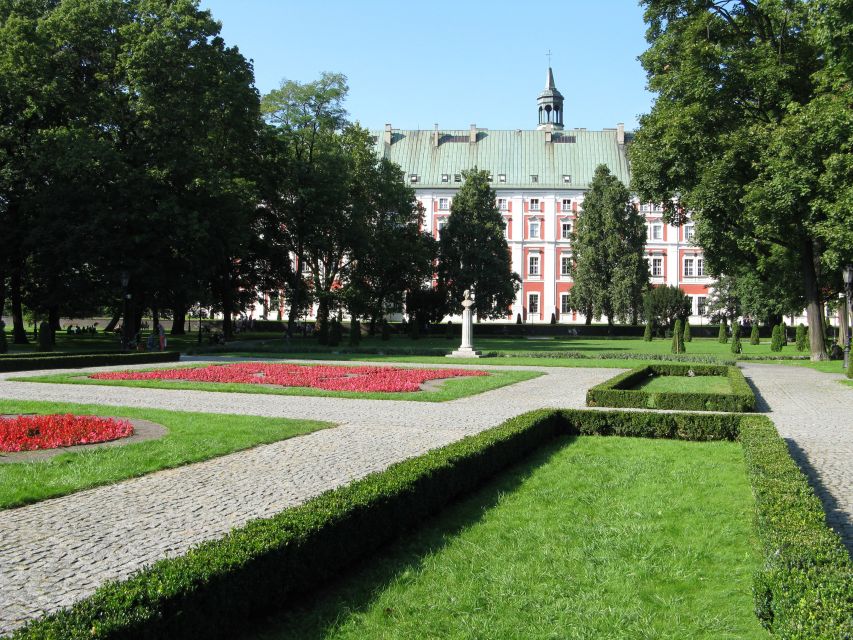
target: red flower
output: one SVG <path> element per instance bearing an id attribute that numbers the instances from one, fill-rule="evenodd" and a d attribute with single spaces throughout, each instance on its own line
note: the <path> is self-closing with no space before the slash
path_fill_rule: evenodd
<path id="1" fill-rule="evenodd" d="M 0 451 L 11 452 L 58 448 L 81 444 L 92 444 L 127 437 L 133 434 L 133 427 L 129 421 L 112 418 L 104 418 L 93 416 L 78 416 L 67 414 L 65 415 L 30 415 L 10 417 L 0 417 Z"/>
<path id="2" fill-rule="evenodd" d="M 419 369 L 388 367 L 344 366 L 277 364 L 248 362 L 223 365 L 212 365 L 196 368 L 167 369 L 145 372 L 113 372 L 93 374 L 90 378 L 108 380 L 175 380 L 197 382 L 253 384 L 263 384 L 290 387 L 307 387 L 333 391 L 377 392 L 403 392 L 418 391 L 424 381 L 444 378 L 488 375 L 486 371 L 453 369 Z"/>

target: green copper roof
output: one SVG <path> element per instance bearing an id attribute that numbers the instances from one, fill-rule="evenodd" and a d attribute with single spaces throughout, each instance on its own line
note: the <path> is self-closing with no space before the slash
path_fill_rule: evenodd
<path id="1" fill-rule="evenodd" d="M 598 164 L 604 163 L 624 184 L 629 185 L 629 171 L 624 145 L 617 143 L 617 130 L 592 131 L 574 130 L 556 131 L 552 133 L 552 142 L 546 144 L 546 132 L 542 130 L 477 130 L 476 143 L 469 142 L 469 130 L 438 131 L 439 144 L 436 148 L 434 141 L 435 132 L 427 130 L 391 130 L 391 145 L 385 143 L 386 131 L 375 132 L 377 153 L 400 165 L 408 178 L 413 174 L 418 176 L 418 181 L 410 186 L 417 187 L 455 188 L 454 175 L 475 166 L 492 172 L 494 188 L 533 189 L 539 188 L 558 189 L 587 189 Z M 442 182 L 442 173 L 450 176 L 450 182 Z M 506 182 L 499 182 L 499 174 L 506 174 Z M 566 183 L 563 176 L 571 176 L 571 183 Z M 538 176 L 538 181 L 533 183 L 532 175 Z"/>

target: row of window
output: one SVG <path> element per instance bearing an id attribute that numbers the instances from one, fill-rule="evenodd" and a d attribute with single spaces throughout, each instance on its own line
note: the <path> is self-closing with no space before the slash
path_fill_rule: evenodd
<path id="1" fill-rule="evenodd" d="M 529 211 L 537 212 L 542 211 L 540 199 L 536 198 L 531 198 L 528 202 L 528 207 Z M 438 209 L 442 211 L 446 211 L 450 210 L 451 201 L 450 198 L 438 198 Z M 501 211 L 509 211 L 509 202 L 507 198 L 497 198 L 497 208 Z M 571 199 L 562 199 L 560 211 L 565 212 L 572 212 L 572 203 Z"/>
<path id="2" fill-rule="evenodd" d="M 538 277 L 541 275 L 540 268 L 540 256 L 536 254 L 530 254 L 528 257 L 528 277 Z M 571 256 L 567 255 L 562 255 L 560 258 L 561 276 L 571 276 L 572 260 Z"/>
<path id="3" fill-rule="evenodd" d="M 461 183 L 463 178 L 462 174 L 458 173 L 451 174 L 447 173 L 441 173 L 441 183 L 451 183 L 451 176 L 454 183 Z M 417 174 L 410 174 L 409 178 L 411 183 L 415 184 L 420 182 L 420 176 Z M 507 183 L 507 173 L 499 173 L 497 183 Z M 539 174 L 529 174 L 530 183 L 535 184 L 539 183 Z M 564 184 L 572 184 L 572 177 L 568 174 L 562 174 L 562 180 Z M 494 182 L 493 176 L 490 172 L 488 178 L 490 182 Z"/>
<path id="4" fill-rule="evenodd" d="M 537 292 L 530 292 L 527 296 L 527 309 L 529 314 L 539 314 L 540 302 L 540 294 Z M 560 296 L 560 314 L 566 314 L 572 313 L 568 293 L 562 293 Z M 703 296 L 697 296 L 697 314 L 705 317 L 707 309 L 707 297 Z"/>
<path id="5" fill-rule="evenodd" d="M 663 223 L 647 223 L 647 237 L 651 240 L 663 240 Z M 685 241 L 692 241 L 695 235 L 694 225 L 690 224 L 683 227 Z"/>

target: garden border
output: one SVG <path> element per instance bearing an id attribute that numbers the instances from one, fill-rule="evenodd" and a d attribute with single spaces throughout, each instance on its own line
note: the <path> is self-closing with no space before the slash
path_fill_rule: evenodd
<path id="1" fill-rule="evenodd" d="M 164 363 L 180 361 L 181 352 L 167 351 L 165 352 L 140 353 L 133 352 L 129 353 L 93 354 L 84 355 L 76 354 L 61 355 L 57 354 L 44 354 L 44 357 L 28 356 L 20 358 L 10 357 L 0 359 L 0 372 L 12 372 L 68 368 L 72 369 L 85 367 L 123 365 Z"/>
<path id="2" fill-rule="evenodd" d="M 755 580 L 756 611 L 762 623 L 780 636 L 813 639 L 839 636 L 849 627 L 853 588 L 853 565 L 838 536 L 826 526 L 820 504 L 767 417 L 730 414 L 677 414 L 576 410 L 541 410 L 515 417 L 494 428 L 402 462 L 343 487 L 326 492 L 304 504 L 232 531 L 225 538 L 199 545 L 184 556 L 160 561 L 122 582 L 108 583 L 74 606 L 32 622 L 12 634 L 17 639 L 83 637 L 90 638 L 227 637 L 251 619 L 295 595 L 334 579 L 344 567 L 364 558 L 460 496 L 468 493 L 496 474 L 560 435 L 611 435 L 698 440 L 742 440 L 749 478 L 756 498 L 757 524 L 765 561 Z"/>
<path id="3" fill-rule="evenodd" d="M 586 405 L 592 407 L 643 408 L 679 410 L 745 412 L 755 411 L 756 407 L 755 395 L 738 367 L 717 365 L 651 364 L 629 370 L 587 390 Z M 687 376 L 691 373 L 701 376 L 727 376 L 732 389 L 732 394 L 704 393 L 650 392 L 631 388 L 651 375 L 668 376 Z"/>

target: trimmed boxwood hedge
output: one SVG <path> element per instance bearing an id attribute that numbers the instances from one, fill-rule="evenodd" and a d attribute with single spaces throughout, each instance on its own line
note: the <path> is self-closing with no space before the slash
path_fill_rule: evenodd
<path id="1" fill-rule="evenodd" d="M 16 638 L 228 638 L 245 627 L 246 621 L 338 576 L 343 568 L 365 557 L 446 505 L 559 435 L 591 434 L 712 440 L 735 440 L 745 424 L 748 437 L 742 438 L 756 495 L 761 540 L 791 542 L 797 539 L 803 512 L 809 517 L 809 532 L 820 538 L 819 558 L 806 558 L 812 546 L 789 551 L 798 562 L 793 565 L 771 545 L 764 544 L 770 569 L 758 575 L 762 620 L 773 630 L 800 626 L 797 616 L 822 616 L 826 606 L 826 620 L 808 622 L 809 627 L 827 635 L 789 635 L 798 638 L 838 637 L 844 623 L 844 602 L 850 600 L 851 584 L 842 580 L 851 570 L 838 538 L 827 530 L 820 533 L 803 475 L 792 472 L 784 445 L 767 418 L 720 414 L 662 414 L 627 412 L 541 410 L 515 417 L 495 428 L 397 464 L 267 519 L 254 521 L 220 539 L 200 545 L 181 557 L 163 560 L 125 580 L 104 585 L 94 595 L 62 611 L 32 622 L 12 635 Z M 808 561 L 814 569 L 808 575 L 816 580 L 825 572 L 833 591 L 828 595 L 811 581 L 791 580 Z M 790 501 L 789 491 L 806 499 Z M 828 604 L 814 600 L 831 594 Z"/>
<path id="2" fill-rule="evenodd" d="M 746 412 L 754 411 L 756 402 L 754 394 L 740 370 L 734 366 L 710 365 L 654 364 L 629 370 L 589 389 L 586 398 L 587 406 L 636 408 L 675 409 L 684 410 Z M 727 376 L 732 389 L 732 394 L 663 392 L 650 392 L 633 388 L 652 376 L 689 376 L 691 371 L 696 376 Z"/>
<path id="3" fill-rule="evenodd" d="M 64 355 L 54 354 L 46 355 L 40 353 L 41 357 L 31 356 L 20 358 L 6 358 L 0 359 L 0 372 L 10 372 L 51 369 L 76 368 L 102 366 L 161 363 L 178 361 L 180 357 L 180 352 L 154 352 L 150 353 L 126 353 L 92 354 L 83 355 L 77 354 L 68 354 Z"/>

